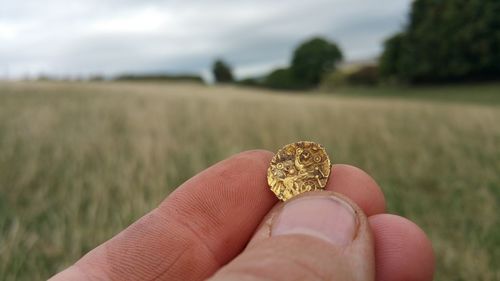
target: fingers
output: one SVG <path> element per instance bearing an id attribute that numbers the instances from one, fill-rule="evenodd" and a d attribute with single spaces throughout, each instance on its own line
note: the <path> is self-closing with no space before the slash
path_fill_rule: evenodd
<path id="1" fill-rule="evenodd" d="M 345 197 L 337 193 L 329 192 L 311 192 L 296 197 L 283 204 L 271 221 L 267 239 L 261 239 L 248 247 L 243 253 L 222 269 L 213 277 L 211 281 L 234 280 L 328 280 L 367 281 L 374 280 L 375 273 L 372 235 L 366 217 L 359 207 Z"/>
<path id="2" fill-rule="evenodd" d="M 331 174 L 326 189 L 340 193 L 346 196 L 355 202 L 365 213 L 368 216 L 376 214 L 384 213 L 386 208 L 385 203 L 385 199 L 382 191 L 372 177 L 362 170 L 353 166 L 342 164 L 337 164 L 332 167 Z"/>
<path id="3" fill-rule="evenodd" d="M 385 214 L 369 216 L 370 225 L 372 229 L 374 238 L 377 274 L 376 281 L 403 281 L 407 280 L 422 281 L 431 281 L 434 270 L 434 258 L 430 242 L 423 231 L 413 223 L 401 217 Z M 344 193 L 353 201 L 363 206 L 364 213 L 375 214 L 381 212 L 385 209 L 384 197 L 376 183 L 364 172 L 357 168 L 346 165 L 334 165 L 332 174 L 327 189 Z M 287 204 L 279 203 L 270 211 L 248 245 L 249 250 L 270 239 L 273 223 L 283 206 Z M 326 215 L 330 213 L 318 212 L 318 217 L 322 214 Z"/>
<path id="4" fill-rule="evenodd" d="M 327 190 L 335 191 L 349 197 L 353 202 L 339 194 L 320 192 L 300 196 L 285 204 L 276 204 L 274 210 L 268 211 L 277 201 L 268 188 L 265 177 L 267 168 L 272 154 L 264 151 L 255 151 L 240 154 L 211 167 L 182 185 L 156 209 L 115 237 L 91 252 L 76 264 L 57 276 L 54 280 L 79 280 L 102 279 L 134 280 L 143 279 L 170 280 L 200 280 L 212 275 L 218 268 L 233 259 L 243 248 L 264 215 L 268 215 L 243 254 L 216 275 L 215 280 L 254 278 L 259 276 L 286 280 L 290 278 L 311 279 L 338 277 L 342 280 L 374 280 L 373 242 L 367 220 L 362 211 L 370 216 L 369 222 L 374 231 L 378 281 L 402 280 L 431 281 L 434 262 L 430 243 L 421 230 L 414 224 L 397 216 L 377 215 L 385 211 L 385 202 L 382 192 L 373 179 L 360 169 L 346 165 L 334 165 Z M 290 204 L 303 197 L 316 196 L 331 198 L 312 204 Z M 348 205 L 354 212 L 355 227 L 349 218 Z"/>
<path id="5" fill-rule="evenodd" d="M 182 185 L 174 192 L 156 209 L 101 246 L 93 250 L 67 272 L 76 280 L 75 274 L 92 275 L 97 279 L 119 280 L 201 280 L 213 274 L 220 266 L 225 264 L 241 251 L 247 243 L 262 218 L 277 201 L 267 187 L 266 172 L 272 153 L 264 151 L 251 151 L 234 156 L 211 167 L 191 179 Z"/>
<path id="6" fill-rule="evenodd" d="M 414 223 L 404 218 L 394 215 L 383 214 L 373 216 L 369 218 L 369 223 L 373 232 L 375 241 L 376 270 L 377 281 L 430 281 L 433 279 L 434 267 L 434 256 L 431 244 L 424 232 Z"/>

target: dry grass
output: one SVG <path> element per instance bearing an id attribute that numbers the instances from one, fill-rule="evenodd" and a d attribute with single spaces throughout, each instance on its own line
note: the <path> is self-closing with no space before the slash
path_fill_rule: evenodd
<path id="1" fill-rule="evenodd" d="M 433 240 L 438 260 L 437 280 L 500 280 L 500 220 L 498 214 L 500 199 L 500 107 L 493 106 L 426 102 L 400 99 L 332 97 L 323 95 L 285 95 L 247 90 L 186 85 L 105 83 L 86 84 L 42 83 L 2 83 L 0 87 L 0 280 L 33 280 L 46 278 L 78 259 L 81 255 L 113 235 L 152 208 L 180 183 L 211 164 L 239 151 L 255 148 L 275 150 L 283 144 L 303 139 L 314 140 L 326 146 L 334 161 L 357 165 L 372 174 L 384 189 L 391 212 L 409 217 L 423 227 Z"/>

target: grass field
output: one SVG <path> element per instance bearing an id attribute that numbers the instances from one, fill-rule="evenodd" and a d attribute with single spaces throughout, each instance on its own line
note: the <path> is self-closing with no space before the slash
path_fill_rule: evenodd
<path id="1" fill-rule="evenodd" d="M 410 100 L 424 100 L 438 102 L 456 102 L 474 104 L 479 104 L 500 105 L 500 83 L 484 84 L 454 85 L 432 86 L 404 87 L 353 87 L 347 87 L 335 89 L 325 89 L 322 91 L 329 92 L 333 91 L 338 95 L 346 95 L 350 97 L 394 98 L 404 98 Z"/>
<path id="2" fill-rule="evenodd" d="M 448 102 L 456 88 L 420 89 L 422 96 L 435 96 L 428 92 L 447 93 L 438 101 L 432 98 L 414 99 L 392 97 L 395 93 L 369 95 L 366 89 L 351 96 L 347 93 L 337 95 L 315 94 L 275 94 L 257 90 L 175 84 L 131 83 L 83 83 L 22 82 L 18 83 L 0 83 L 0 280 L 38 280 L 46 278 L 77 260 L 81 255 L 107 239 L 154 207 L 178 185 L 204 168 L 234 153 L 247 149 L 262 148 L 274 151 L 284 144 L 300 140 L 314 140 L 326 146 L 335 163 L 347 163 L 359 166 L 370 173 L 384 189 L 390 212 L 409 217 L 416 222 L 428 233 L 434 244 L 438 263 L 436 280 L 500 280 L 500 217 L 497 210 L 500 204 L 500 89 L 498 85 L 462 87 L 455 101 Z M 477 95 L 470 103 L 464 94 Z"/>

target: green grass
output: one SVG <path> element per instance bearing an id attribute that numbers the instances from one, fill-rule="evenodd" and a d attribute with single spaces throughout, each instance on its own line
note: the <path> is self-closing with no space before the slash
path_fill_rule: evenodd
<path id="1" fill-rule="evenodd" d="M 453 85 L 441 86 L 420 86 L 416 87 L 394 86 L 360 87 L 343 87 L 333 90 L 333 94 L 342 95 L 346 95 L 352 97 L 365 97 L 396 98 L 400 99 L 403 98 L 417 100 L 423 100 L 448 103 L 452 102 L 459 103 L 479 104 L 500 105 L 500 83 L 489 83 L 487 84 Z M 324 92 L 332 92 L 332 90 L 325 89 Z"/>
<path id="2" fill-rule="evenodd" d="M 360 167 L 369 172 L 384 189 L 390 212 L 409 217 L 423 228 L 432 239 L 437 255 L 436 280 L 500 280 L 500 218 L 497 213 L 500 200 L 500 109 L 494 102 L 437 102 L 433 99 L 413 99 L 392 97 L 392 93 L 381 94 L 379 88 L 350 97 L 345 93 L 331 96 L 303 94 L 287 95 L 247 89 L 208 87 L 197 85 L 138 83 L 0 83 L 0 280 L 35 280 L 47 278 L 75 261 L 86 252 L 107 239 L 154 207 L 178 185 L 204 168 L 234 153 L 247 149 L 262 148 L 274 151 L 284 144 L 299 140 L 314 140 L 326 146 L 335 163 L 349 163 Z M 472 87 L 409 90 L 415 97 L 420 90 L 422 96 L 460 91 L 462 96 L 480 94 Z M 491 93 L 500 93 L 500 87 L 491 85 Z"/>

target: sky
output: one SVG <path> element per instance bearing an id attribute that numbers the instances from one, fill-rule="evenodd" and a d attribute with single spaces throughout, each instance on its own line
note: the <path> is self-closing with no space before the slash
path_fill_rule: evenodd
<path id="1" fill-rule="evenodd" d="M 35 77 L 41 74 L 57 76 L 78 77 L 93 75 L 113 76 L 125 73 L 190 73 L 199 74 L 209 78 L 211 65 L 215 58 L 221 57 L 231 65 L 238 78 L 264 74 L 274 68 L 286 66 L 295 47 L 302 41 L 315 36 L 322 36 L 337 43 L 342 50 L 346 61 L 373 59 L 380 54 L 384 40 L 401 29 L 405 24 L 411 0 L 290 0 L 286 1 L 242 0 L 167 0 L 163 1 L 155 0 L 28 0 L 18 1 L 0 0 L 0 78 L 10 78 Z"/>

